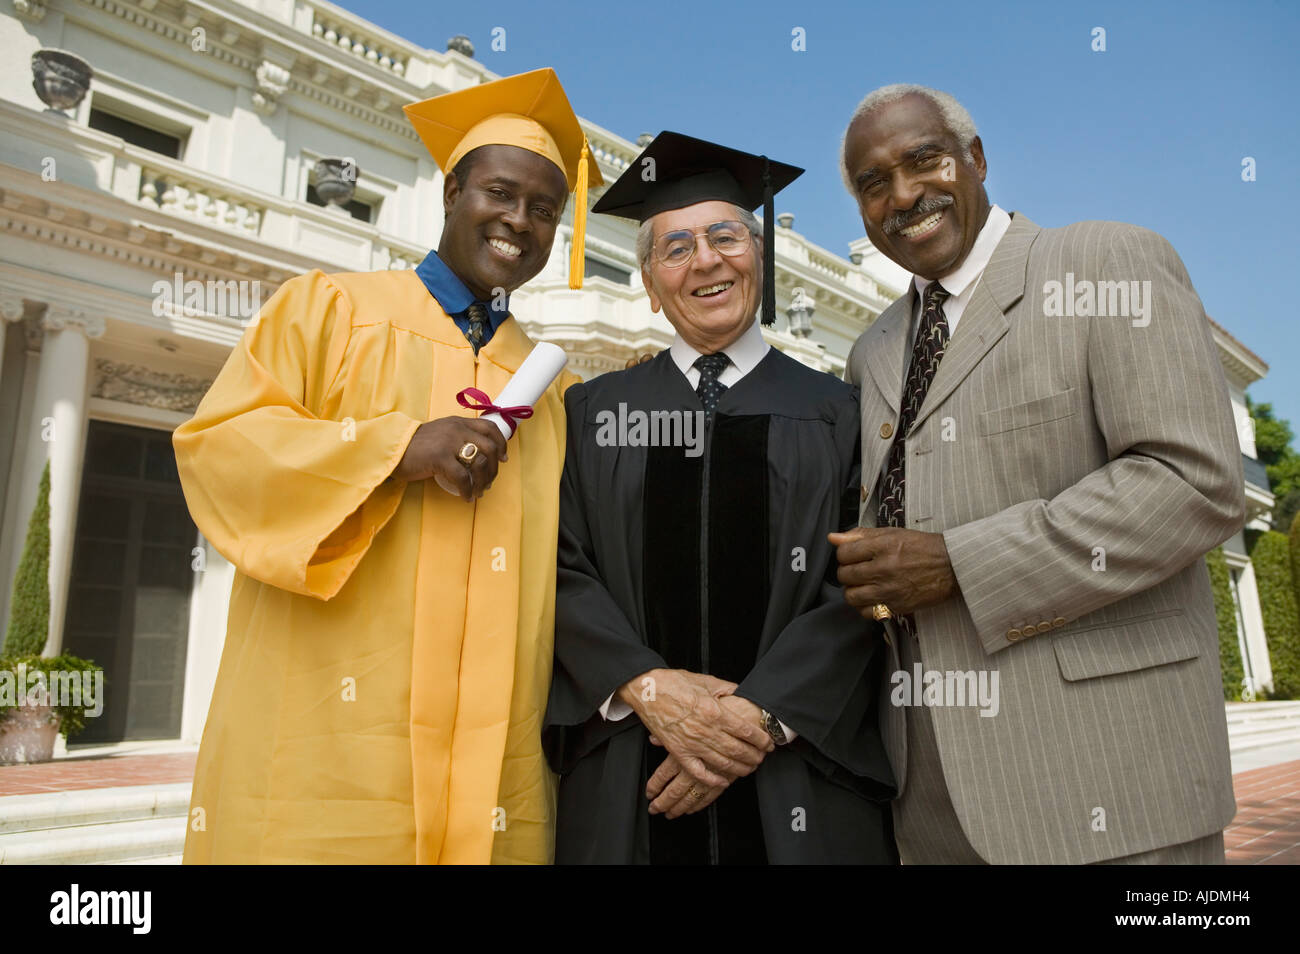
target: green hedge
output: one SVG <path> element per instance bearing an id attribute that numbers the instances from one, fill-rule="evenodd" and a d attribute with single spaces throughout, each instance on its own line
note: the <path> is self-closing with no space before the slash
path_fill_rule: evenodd
<path id="1" fill-rule="evenodd" d="M 1289 544 L 1293 585 L 1297 606 L 1300 607 L 1300 513 L 1297 514 L 1291 525 L 1289 535 Z"/>
<path id="2" fill-rule="evenodd" d="M 25 545 L 14 579 L 8 625 L 3 651 L 6 656 L 26 656 L 39 655 L 46 645 L 49 628 L 50 600 L 48 583 L 50 546 L 49 519 L 50 468 L 47 460 L 42 476 L 36 503 L 29 523 Z"/>
<path id="3" fill-rule="evenodd" d="M 1231 591 L 1230 572 L 1222 548 L 1218 547 L 1205 556 L 1212 585 L 1218 629 L 1220 657 L 1224 698 L 1228 701 L 1240 700 L 1243 687 L 1244 671 L 1238 639 L 1236 613 Z"/>
<path id="4" fill-rule="evenodd" d="M 1297 607 L 1297 597 L 1291 564 L 1290 542 L 1287 535 L 1276 531 L 1268 531 L 1259 536 L 1250 554 L 1254 568 L 1272 668 L 1273 686 L 1272 698 L 1283 699 L 1300 698 L 1300 611 Z"/>

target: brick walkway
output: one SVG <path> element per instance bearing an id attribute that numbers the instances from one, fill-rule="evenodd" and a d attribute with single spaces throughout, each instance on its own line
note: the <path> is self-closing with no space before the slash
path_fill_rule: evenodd
<path id="1" fill-rule="evenodd" d="M 1224 833 L 1228 864 L 1300 864 L 1300 760 L 1239 773 L 1233 777 L 1239 813 Z M 0 767 L 0 797 L 68 790 L 186 782 L 192 779 L 197 753 L 190 752 L 106 757 L 68 758 L 49 763 Z"/>
<path id="2" fill-rule="evenodd" d="M 1239 812 L 1224 833 L 1228 864 L 1300 864 L 1300 761 L 1291 761 L 1234 775 L 1234 788 Z"/>
<path id="3" fill-rule="evenodd" d="M 58 791 L 186 782 L 192 780 L 197 756 L 196 752 L 182 752 L 111 757 L 74 757 L 32 765 L 10 765 L 0 767 L 0 796 L 36 794 Z"/>

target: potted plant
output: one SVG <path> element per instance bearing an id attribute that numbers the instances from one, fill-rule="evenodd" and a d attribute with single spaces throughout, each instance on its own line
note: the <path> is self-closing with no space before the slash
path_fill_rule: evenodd
<path id="1" fill-rule="evenodd" d="M 68 654 L 55 657 L 25 656 L 0 658 L 0 764 L 25 763 L 47 761 L 52 758 L 57 734 L 70 738 L 84 729 L 86 715 L 97 715 L 103 708 L 103 670 L 93 663 Z"/>
<path id="2" fill-rule="evenodd" d="M 66 654 L 46 659 L 40 656 L 47 640 L 49 624 L 49 466 L 47 462 L 42 477 L 23 552 L 14 580 L 9 623 L 0 662 L 0 763 L 47 761 L 52 757 L 56 737 L 60 732 L 70 737 L 83 729 L 86 713 L 96 714 L 103 709 L 103 671 L 91 662 Z"/>

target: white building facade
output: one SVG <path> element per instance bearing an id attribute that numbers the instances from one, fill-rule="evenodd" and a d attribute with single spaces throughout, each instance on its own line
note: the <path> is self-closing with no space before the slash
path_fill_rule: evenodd
<path id="1" fill-rule="evenodd" d="M 44 465 L 51 469 L 51 620 L 47 654 L 66 649 L 107 668 L 107 710 L 80 740 L 200 739 L 224 638 L 232 567 L 198 535 L 184 506 L 171 449 L 170 431 L 189 417 L 259 305 L 288 277 L 317 267 L 331 272 L 413 268 L 439 240 L 443 178 L 401 113 L 401 105 L 496 78 L 462 42 L 443 52 L 424 49 L 320 0 L 0 0 L 0 43 L 10 53 L 0 65 L 0 549 L 0 620 L 7 620 L 10 592 Z M 578 373 L 588 378 L 669 344 L 672 328 L 649 309 L 634 257 L 635 225 L 600 215 L 588 218 L 586 287 L 572 292 L 567 284 L 570 209 L 544 272 L 512 297 L 512 312 L 532 337 L 561 345 Z M 781 214 L 776 238 L 778 311 L 812 310 L 810 335 L 783 322 L 764 333 L 772 344 L 809 365 L 839 375 L 852 342 L 906 287 L 907 276 L 860 238 L 844 259 L 795 232 L 792 215 Z M 43 48 L 69 51 L 89 63 L 95 74 L 82 101 L 62 112 L 47 108 L 33 89 L 32 55 Z M 1268 659 L 1249 562 L 1240 546 L 1232 558 L 1242 607 L 1242 643 L 1256 676 L 1267 675 Z M 1239 418 L 1245 414 L 1244 388 L 1268 369 L 1224 331 L 1219 339 Z M 583 121 L 606 181 L 613 181 L 640 151 L 635 143 Z M 317 162 L 344 158 L 358 173 L 347 206 L 326 206 L 318 193 Z M 1265 481 L 1250 490 L 1255 519 L 1272 506 Z M 1253 460 L 1253 440 L 1243 427 L 1243 453 Z"/>
<path id="2" fill-rule="evenodd" d="M 1247 511 L 1246 528 L 1264 530 L 1270 529 L 1269 519 L 1274 503 L 1264 466 L 1256 457 L 1254 425 L 1246 404 L 1245 390 L 1249 385 L 1263 378 L 1269 366 L 1216 322 L 1210 320 L 1227 382 L 1242 451 Z M 1239 531 L 1222 546 L 1229 570 L 1237 627 L 1238 644 L 1243 666 L 1243 698 L 1250 699 L 1261 689 L 1272 691 L 1273 677 L 1254 570 L 1248 555 L 1243 531 Z"/>

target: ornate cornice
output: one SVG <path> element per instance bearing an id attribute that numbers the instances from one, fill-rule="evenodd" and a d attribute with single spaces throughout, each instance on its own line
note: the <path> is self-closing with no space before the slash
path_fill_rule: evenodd
<path id="1" fill-rule="evenodd" d="M 19 296 L 6 293 L 0 296 L 0 319 L 7 323 L 17 323 L 23 319 L 25 308 L 24 300 Z"/>
<path id="2" fill-rule="evenodd" d="M 410 97 L 405 93 L 394 94 L 392 90 L 350 74 L 342 81 L 352 85 L 338 92 L 323 87 L 340 71 L 326 60 L 313 58 L 310 82 L 292 74 L 292 67 L 299 58 L 297 50 L 272 41 L 271 37 L 254 34 L 244 37 L 236 24 L 226 20 L 207 31 L 213 15 L 199 6 L 184 4 L 180 24 L 168 22 L 152 3 L 141 3 L 137 8 L 111 0 L 81 0 L 84 4 L 134 24 L 155 35 L 186 46 L 192 45 L 194 27 L 203 26 L 206 31 L 205 54 L 249 73 L 249 86 L 252 90 L 254 107 L 265 116 L 274 113 L 281 96 L 291 90 L 335 110 L 369 123 L 391 134 L 416 142 L 419 136 L 403 118 L 388 115 L 387 111 Z M 363 88 L 374 90 L 375 104 L 373 108 L 356 100 Z M 234 48 L 245 39 L 244 46 L 261 41 L 256 55 L 247 55 Z"/>
<path id="3" fill-rule="evenodd" d="M 101 338 L 106 333 L 106 323 L 102 318 L 90 316 L 78 309 L 55 304 L 50 304 L 40 322 L 43 331 L 55 331 L 74 330 L 91 339 Z"/>
<path id="4" fill-rule="evenodd" d="M 289 88 L 295 92 L 339 112 L 361 119 L 383 130 L 387 133 L 416 142 L 419 138 L 410 123 L 396 119 L 345 96 L 292 76 L 289 81 Z"/>
<path id="5" fill-rule="evenodd" d="M 212 385 L 212 379 L 205 379 L 179 373 L 166 373 L 144 366 L 96 358 L 91 396 L 165 410 L 193 413 L 202 397 Z"/>
<path id="6" fill-rule="evenodd" d="M 188 280 L 211 281 L 239 280 L 251 276 L 260 278 L 273 290 L 294 272 L 240 259 L 234 260 L 231 271 L 205 270 L 201 264 L 204 247 L 194 242 L 178 241 L 155 230 L 137 225 L 126 226 L 122 235 L 111 234 L 105 229 L 91 235 L 64 224 L 53 225 L 0 213 L 0 233 L 9 233 L 20 239 L 64 247 L 105 259 L 112 259 L 169 277 L 179 272 Z M 164 248 L 154 247 L 149 241 L 162 241 Z"/>
<path id="7" fill-rule="evenodd" d="M 280 98 L 288 89 L 291 75 L 288 69 L 269 60 L 264 60 L 256 67 L 255 74 L 256 89 L 252 97 L 254 107 L 263 115 L 270 115 L 275 112 Z"/>
<path id="8" fill-rule="evenodd" d="M 14 10 L 17 16 L 35 23 L 40 23 L 45 17 L 47 10 L 47 6 L 44 0 L 13 0 Z"/>

